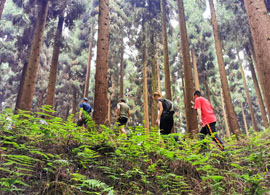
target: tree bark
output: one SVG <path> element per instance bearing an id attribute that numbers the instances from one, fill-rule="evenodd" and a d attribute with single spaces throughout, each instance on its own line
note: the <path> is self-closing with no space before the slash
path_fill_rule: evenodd
<path id="1" fill-rule="evenodd" d="M 111 98 L 109 95 L 108 100 L 108 115 L 107 124 L 106 125 L 110 126 L 111 122 Z"/>
<path id="2" fill-rule="evenodd" d="M 262 96 L 259 85 L 256 74 L 252 61 L 249 63 L 249 67 L 252 74 L 252 78 L 253 80 L 254 86 L 256 93 L 258 102 L 262 117 L 265 129 L 269 127 L 269 123 L 267 117 L 267 115 L 265 109 L 264 103 L 262 97 Z"/>
<path id="3" fill-rule="evenodd" d="M 171 89 L 170 72 L 169 58 L 168 49 L 167 31 L 166 26 L 167 26 L 166 21 L 166 14 L 165 1 L 167 0 L 160 0 L 161 11 L 162 15 L 162 35 L 163 47 L 164 65 L 165 84 L 165 88 L 166 96 L 167 99 L 172 100 Z"/>
<path id="4" fill-rule="evenodd" d="M 0 0 L 0 21 L 2 16 L 2 15 L 5 5 L 6 0 Z"/>
<path id="5" fill-rule="evenodd" d="M 264 127 L 267 128 L 269 127 L 269 123 L 267 117 L 267 113 L 266 113 L 264 104 L 261 92 L 257 78 L 254 66 L 252 61 L 252 57 L 253 55 L 253 60 L 256 65 L 256 58 L 254 52 L 252 52 L 252 55 L 250 49 L 247 47 L 245 47 L 246 51 L 250 61 L 249 62 L 249 69 L 250 69 L 253 81 L 255 90 L 257 97 L 258 102 L 261 113 L 262 119 L 263 119 Z"/>
<path id="6" fill-rule="evenodd" d="M 157 91 L 161 92 L 159 91 L 161 91 L 161 87 L 160 74 L 160 62 L 158 57 L 157 61 L 157 65 L 156 63 L 157 67 Z"/>
<path id="7" fill-rule="evenodd" d="M 46 88 L 45 90 L 44 88 L 41 92 L 40 100 L 38 104 L 38 112 L 42 111 L 41 110 L 41 108 L 43 104 L 45 97 Z M 38 118 L 40 116 L 38 113 Z"/>
<path id="8" fill-rule="evenodd" d="M 148 94 L 148 84 L 147 79 L 148 81 L 147 72 L 147 58 L 146 41 L 146 33 L 147 33 L 145 29 L 145 17 L 143 14 L 142 24 L 143 42 L 142 54 L 143 60 L 143 65 L 142 69 L 143 75 L 143 96 L 144 102 L 143 100 L 144 106 L 144 127 L 147 135 L 148 133 L 149 135 L 149 111 Z"/>
<path id="9" fill-rule="evenodd" d="M 85 85 L 84 92 L 84 97 L 88 97 L 89 90 L 89 86 L 91 73 L 91 68 L 92 52 L 93 43 L 94 29 L 94 22 L 92 22 L 91 27 L 91 31 L 89 40 L 88 57 L 88 61 L 86 73 Z"/>
<path id="10" fill-rule="evenodd" d="M 27 68 L 28 63 L 24 63 L 24 64 L 21 77 L 20 80 L 19 90 L 18 90 L 16 102 L 14 113 L 17 114 L 18 114 L 19 106 L 20 101 L 21 103 L 22 92 L 25 80 L 25 79 Z"/>
<path id="11" fill-rule="evenodd" d="M 70 109 L 69 103 L 67 106 L 65 117 L 65 122 L 68 118 Z"/>
<path id="12" fill-rule="evenodd" d="M 251 63 L 249 63 L 250 70 L 253 70 L 251 71 L 252 73 L 252 77 L 254 85 L 254 86 L 256 93 L 257 99 L 261 113 L 262 119 L 263 119 L 264 127 L 267 128 L 269 127 L 269 123 L 267 118 L 267 114 L 266 113 L 265 108 L 262 97 L 258 82 L 254 68 L 253 64 Z"/>
<path id="13" fill-rule="evenodd" d="M 44 0 L 42 1 L 38 1 L 39 10 L 37 23 L 35 29 L 29 60 L 27 67 L 24 84 L 23 87 L 21 98 L 21 100 L 18 105 L 18 108 L 22 110 L 26 110 L 30 111 L 32 107 L 32 103 L 33 99 L 35 85 L 40 58 L 41 49 L 43 37 L 44 28 L 45 28 L 46 21 L 48 10 L 48 0 Z"/>
<path id="14" fill-rule="evenodd" d="M 193 101 L 193 97 L 194 85 L 193 81 L 191 64 L 190 59 L 189 46 L 187 32 L 186 28 L 185 15 L 183 0 L 178 0 L 179 21 L 180 30 L 181 42 L 181 47 L 183 62 L 184 68 L 185 88 L 185 106 L 186 114 L 187 132 L 191 134 L 199 132 L 197 122 L 197 115 L 195 109 L 193 109 L 191 105 L 191 101 Z"/>
<path id="15" fill-rule="evenodd" d="M 247 84 L 245 77 L 244 71 L 242 65 L 241 60 L 238 52 L 237 54 L 239 65 L 240 70 L 242 78 L 245 91 L 248 103 L 248 104 L 250 111 L 252 122 L 252 123 L 254 130 L 258 132 L 259 131 L 255 117 L 255 114 L 252 106 L 252 102 L 250 96 Z"/>
<path id="16" fill-rule="evenodd" d="M 224 99 L 222 91 L 222 89 L 219 91 L 221 91 L 220 95 L 221 99 L 221 103 L 223 112 L 225 127 L 225 129 L 227 137 L 231 137 L 229 129 L 228 121 L 226 112 L 224 103 Z"/>
<path id="17" fill-rule="evenodd" d="M 58 61 L 60 53 L 61 42 L 63 26 L 64 22 L 64 18 L 63 16 L 59 16 L 58 26 L 57 29 L 54 42 L 53 54 L 51 64 L 49 78 L 48 88 L 46 100 L 46 105 L 54 106 L 55 94 L 57 77 Z"/>
<path id="18" fill-rule="evenodd" d="M 155 47 L 154 35 L 152 33 L 151 38 L 151 58 L 150 56 L 151 61 L 152 77 L 152 92 L 156 92 L 158 90 L 157 81 L 157 65 L 155 56 L 156 52 Z M 155 122 L 157 118 L 157 114 L 158 112 L 157 107 L 157 103 L 153 100 L 152 99 L 151 110 L 151 125 L 154 126 L 155 126 Z"/>
<path id="19" fill-rule="evenodd" d="M 124 40 L 122 40 L 121 53 L 121 57 L 120 72 L 120 98 L 123 98 L 124 96 Z"/>
<path id="20" fill-rule="evenodd" d="M 242 113 L 244 124 L 245 131 L 247 136 L 249 136 L 248 128 L 246 120 L 246 117 L 244 111 L 243 104 L 241 101 L 241 107 Z"/>
<path id="21" fill-rule="evenodd" d="M 72 104 L 72 114 L 75 115 L 77 111 L 77 91 L 75 87 L 73 85 L 73 89 Z"/>
<path id="22" fill-rule="evenodd" d="M 192 49 L 192 57 L 193 65 L 194 75 L 195 85 L 195 89 L 200 91 L 200 88 L 199 79 L 197 65 L 197 59 L 194 49 Z"/>
<path id="23" fill-rule="evenodd" d="M 269 81 L 270 75 L 270 55 L 268 55 L 270 52 L 270 20 L 265 4 L 264 0 L 244 0 L 244 2 L 247 13 L 254 45 L 255 55 L 257 63 L 255 64 L 257 71 L 266 107 L 267 113 L 270 114 L 270 79 Z"/>
<path id="24" fill-rule="evenodd" d="M 147 134 L 149 134 L 149 113 L 148 108 L 149 110 L 148 105 L 148 92 L 147 75 L 147 63 L 146 52 L 146 48 L 144 45 L 143 52 L 143 90 L 144 106 L 144 127 L 146 131 Z"/>
<path id="25" fill-rule="evenodd" d="M 210 7 L 211 13 L 211 17 L 213 30 L 215 42 L 216 51 L 218 62 L 219 69 L 221 81 L 225 104 L 227 116 L 228 116 L 228 121 L 230 129 L 237 137 L 237 139 L 240 132 L 239 131 L 239 126 L 234 108 L 231 97 L 228 82 L 226 75 L 226 73 L 223 56 L 222 47 L 221 41 L 218 28 L 218 24 L 216 18 L 215 10 L 213 0 L 209 0 Z"/>
<path id="26" fill-rule="evenodd" d="M 94 121 L 98 124 L 105 124 L 107 114 L 108 110 L 108 101 L 107 97 L 108 91 L 108 63 L 109 41 L 109 0 L 99 0 L 99 14 L 98 25 L 99 29 L 98 30 L 97 53 L 96 67 L 95 84 L 95 92 L 94 109 L 94 113 L 93 117 Z"/>
<path id="27" fill-rule="evenodd" d="M 57 107 L 58 109 L 59 102 L 56 102 L 54 108 L 54 109 L 57 113 Z M 51 114 L 55 116 L 55 113 L 53 113 Z"/>

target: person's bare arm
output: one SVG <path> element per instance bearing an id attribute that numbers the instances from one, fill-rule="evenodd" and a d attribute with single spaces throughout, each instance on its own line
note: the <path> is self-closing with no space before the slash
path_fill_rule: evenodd
<path id="1" fill-rule="evenodd" d="M 79 120 L 83 119 L 82 118 L 82 114 L 83 110 L 84 109 L 80 108 L 79 116 Z"/>
<path id="2" fill-rule="evenodd" d="M 163 106 L 161 102 L 159 100 L 158 103 L 159 113 L 156 121 L 156 125 L 158 125 L 158 123 L 160 120 L 163 110 Z"/>
<path id="3" fill-rule="evenodd" d="M 197 112 L 199 119 L 200 124 L 202 125 L 202 120 L 201 116 L 202 116 L 201 108 L 199 108 L 198 107 Z"/>
<path id="4" fill-rule="evenodd" d="M 120 108 L 119 104 L 117 107 L 116 116 L 117 120 L 119 118 Z"/>

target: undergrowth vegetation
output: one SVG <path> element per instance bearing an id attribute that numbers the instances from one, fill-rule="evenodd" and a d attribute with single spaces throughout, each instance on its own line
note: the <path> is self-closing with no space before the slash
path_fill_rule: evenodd
<path id="1" fill-rule="evenodd" d="M 156 194 L 265 194 L 269 192 L 270 184 L 270 175 L 269 171 L 270 165 L 270 131 L 252 134 L 249 138 L 245 137 L 238 141 L 234 138 L 225 141 L 226 151 L 222 153 L 210 139 L 202 140 L 190 139 L 181 134 L 174 134 L 160 138 L 155 129 L 151 131 L 150 135 L 146 135 L 142 126 L 130 128 L 128 137 L 119 134 L 117 127 L 110 128 L 103 126 L 96 128 L 94 122 L 89 121 L 89 129 L 78 127 L 73 122 L 72 116 L 66 121 L 56 117 L 51 117 L 44 122 L 38 117 L 38 113 L 32 114 L 22 113 L 18 115 L 12 115 L 11 111 L 7 110 L 0 115 L 0 194 L 7 194 L 92 194 Z M 207 145 L 207 149 L 201 149 L 204 141 Z M 175 136 L 178 136 L 179 140 L 175 142 Z"/>

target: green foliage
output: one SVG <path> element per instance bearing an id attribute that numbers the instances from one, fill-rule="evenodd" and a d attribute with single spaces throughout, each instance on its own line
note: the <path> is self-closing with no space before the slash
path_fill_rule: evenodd
<path id="1" fill-rule="evenodd" d="M 42 124 L 36 114 L 30 114 L 23 112 L 19 115 L 12 115 L 9 110 L 0 115 L 1 139 L 0 151 L 1 155 L 0 180 L 1 192 L 12 194 L 19 193 L 23 194 L 40 193 L 54 194 L 56 192 L 60 194 L 127 194 L 191 194 L 195 193 L 204 194 L 263 194 L 269 191 L 269 184 L 266 180 L 269 174 L 269 164 L 270 156 L 268 148 L 269 144 L 269 132 L 257 133 L 245 141 L 236 142 L 234 138 L 226 144 L 227 152 L 222 152 L 211 142 L 211 138 L 201 141 L 188 139 L 183 135 L 177 134 L 161 137 L 156 133 L 157 129 L 152 129 L 150 135 L 146 135 L 143 127 L 139 126 L 130 130 L 128 137 L 123 135 L 117 136 L 119 129 L 111 129 L 103 125 L 98 131 L 93 124 L 90 129 L 75 126 L 71 117 L 65 122 L 56 117 L 46 118 L 47 125 Z M 205 143 L 209 146 L 206 150 L 201 150 L 201 145 Z M 174 136 L 179 136 L 179 141 L 175 141 Z M 11 121 L 6 120 L 7 116 L 11 117 Z M 90 126 L 94 122 L 89 118 Z M 50 111 L 47 107 L 45 111 Z"/>

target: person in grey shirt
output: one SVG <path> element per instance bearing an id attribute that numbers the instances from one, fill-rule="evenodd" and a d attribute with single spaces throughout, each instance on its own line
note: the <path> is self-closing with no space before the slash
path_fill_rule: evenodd
<path id="1" fill-rule="evenodd" d="M 125 129 L 124 129 L 129 117 L 130 117 L 130 109 L 128 105 L 127 105 L 125 100 L 124 99 L 120 99 L 120 101 L 117 105 L 117 110 L 116 115 L 117 121 L 119 124 L 120 129 L 121 127 L 121 132 L 125 134 L 126 134 L 126 133 Z"/>

